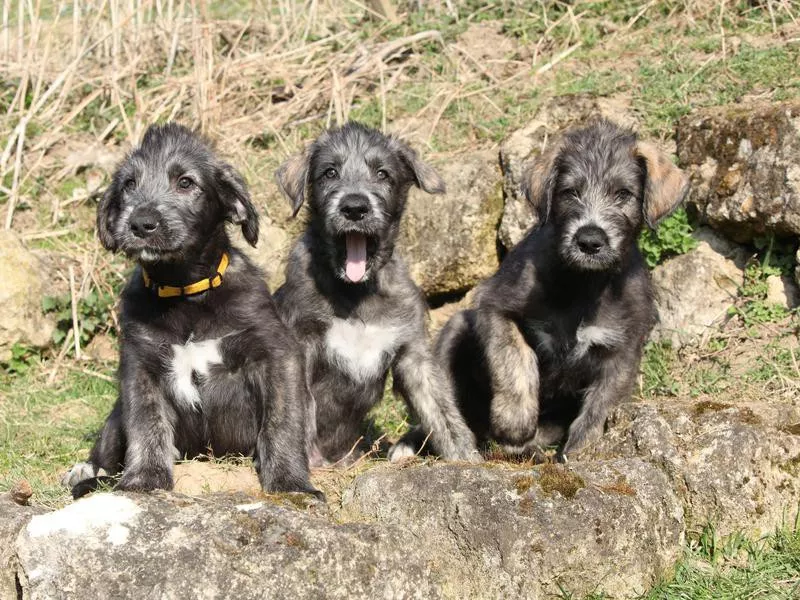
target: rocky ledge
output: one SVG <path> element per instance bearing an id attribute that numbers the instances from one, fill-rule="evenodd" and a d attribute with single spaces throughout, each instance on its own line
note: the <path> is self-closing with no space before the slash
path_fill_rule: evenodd
<path id="1" fill-rule="evenodd" d="M 51 513 L 0 500 L 0 598 L 198 598 L 379 597 L 384 598 L 547 597 L 564 589 L 579 595 L 599 590 L 614 598 L 632 597 L 651 586 L 680 555 L 686 537 L 711 521 L 721 535 L 739 530 L 756 534 L 793 520 L 800 498 L 800 409 L 789 404 L 729 404 L 672 400 L 626 403 L 615 410 L 605 437 L 566 465 L 529 466 L 490 462 L 478 466 L 421 461 L 394 466 L 379 463 L 350 480 L 338 501 L 320 505 L 301 496 L 266 496 L 250 489 L 248 468 L 237 483 L 227 473 L 222 487 L 239 491 L 202 494 L 202 479 L 181 478 L 183 493 L 126 494 L 98 493 Z"/>

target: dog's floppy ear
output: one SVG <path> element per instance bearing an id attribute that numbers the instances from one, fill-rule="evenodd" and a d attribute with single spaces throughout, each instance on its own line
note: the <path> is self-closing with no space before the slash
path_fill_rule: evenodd
<path id="1" fill-rule="evenodd" d="M 113 231 L 116 225 L 120 212 L 120 198 L 121 184 L 116 173 L 103 195 L 97 209 L 96 224 L 98 237 L 104 247 L 108 250 L 115 252 L 118 247 Z"/>
<path id="2" fill-rule="evenodd" d="M 279 187 L 290 203 L 292 208 L 292 217 L 296 216 L 305 200 L 306 188 L 308 184 L 309 156 L 309 152 L 305 151 L 302 153 L 294 156 L 285 161 L 277 170 L 275 174 Z"/>
<path id="3" fill-rule="evenodd" d="M 540 225 L 544 224 L 548 219 L 556 181 L 556 162 L 561 151 L 563 145 L 558 141 L 547 148 L 537 157 L 527 164 L 523 169 L 521 184 L 521 189 L 526 199 L 538 216 Z"/>
<path id="4" fill-rule="evenodd" d="M 226 212 L 226 219 L 232 223 L 240 225 L 244 238 L 254 248 L 258 240 L 259 226 L 258 215 L 252 203 L 246 182 L 242 176 L 230 165 L 222 162 L 217 171 L 217 181 L 219 188 L 219 196 Z"/>
<path id="5" fill-rule="evenodd" d="M 413 183 L 428 194 L 442 194 L 446 193 L 446 185 L 444 181 L 435 169 L 420 159 L 416 151 L 414 150 L 403 141 L 393 137 L 392 140 L 396 145 L 396 150 L 411 172 L 413 177 Z"/>
<path id="6" fill-rule="evenodd" d="M 659 222 L 673 212 L 683 201 L 688 193 L 690 185 L 688 176 L 671 162 L 667 155 L 653 145 L 646 142 L 638 141 L 636 147 L 637 154 L 644 160 L 646 168 L 646 177 L 643 204 L 643 212 L 646 223 L 651 228 L 655 228 Z"/>

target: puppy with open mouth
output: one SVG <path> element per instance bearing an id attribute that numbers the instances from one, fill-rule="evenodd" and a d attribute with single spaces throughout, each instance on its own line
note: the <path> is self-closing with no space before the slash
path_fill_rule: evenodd
<path id="1" fill-rule="evenodd" d="M 231 454 L 252 455 L 263 490 L 319 493 L 310 483 L 305 441 L 305 410 L 308 403 L 303 358 L 297 341 L 278 316 L 261 272 L 229 242 L 225 222 L 239 225 L 246 241 L 255 246 L 258 236 L 258 218 L 242 176 L 218 157 L 204 139 L 178 124 L 149 127 L 140 145 L 119 166 L 98 208 L 97 227 L 101 242 L 110 251 L 121 251 L 138 263 L 121 296 L 119 396 L 90 454 L 89 462 L 76 465 L 63 479 L 76 498 L 92 490 L 103 479 L 120 474 L 117 489 L 142 491 L 173 488 L 173 460 L 212 452 L 216 456 Z"/>
<path id="2" fill-rule="evenodd" d="M 313 405 L 308 423 L 309 454 L 313 465 L 337 462 L 346 457 L 352 459 L 366 413 L 381 399 L 388 373 L 392 371 L 394 384 L 418 418 L 431 447 L 446 459 L 479 460 L 473 435 L 455 405 L 451 384 L 432 355 L 426 332 L 426 302 L 394 249 L 410 186 L 415 185 L 430 194 L 443 193 L 445 186 L 439 175 L 402 141 L 356 123 L 350 123 L 324 133 L 301 155 L 288 160 L 277 172 L 278 184 L 291 203 L 295 216 L 307 198 L 310 216 L 306 232 L 294 246 L 287 267 L 285 284 L 275 294 L 281 316 L 301 339 L 306 359 L 306 371 Z M 394 447 L 390 452 L 390 459 L 402 458 Z"/>

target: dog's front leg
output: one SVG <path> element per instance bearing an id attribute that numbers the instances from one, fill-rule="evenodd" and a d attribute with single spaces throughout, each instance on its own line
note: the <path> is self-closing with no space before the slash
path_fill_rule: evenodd
<path id="1" fill-rule="evenodd" d="M 516 323 L 498 312 L 486 309 L 476 309 L 475 314 L 475 332 L 484 352 L 486 365 L 491 383 L 492 395 L 490 407 L 490 415 L 492 434 L 503 442 L 516 446 L 524 446 L 533 440 L 537 429 L 539 412 L 539 372 L 537 356 L 527 343 Z"/>
<path id="2" fill-rule="evenodd" d="M 123 359 L 121 366 L 121 388 L 123 412 L 123 420 L 127 443 L 125 455 L 125 466 L 117 488 L 123 490 L 146 491 L 157 489 L 172 489 L 173 485 L 172 471 L 174 458 L 174 439 L 173 428 L 167 416 L 168 404 L 154 377 L 137 364 L 133 364 Z"/>
<path id="3" fill-rule="evenodd" d="M 445 459 L 478 462 L 481 458 L 477 450 L 474 434 L 469 428 L 457 407 L 451 384 L 430 350 L 424 339 L 418 339 L 404 346 L 399 353 L 393 369 L 395 385 L 419 418 L 424 432 L 430 433 L 430 441 L 437 452 Z M 394 458 L 391 450 L 390 459 Z"/>
<path id="4" fill-rule="evenodd" d="M 624 398 L 629 398 L 633 390 L 639 362 L 637 353 L 627 352 L 608 360 L 603 365 L 600 376 L 586 391 L 579 414 L 569 427 L 566 441 L 558 459 L 566 462 L 568 455 L 576 452 L 588 443 L 596 440 L 602 435 L 609 410 L 616 402 Z"/>
<path id="5" fill-rule="evenodd" d="M 298 355 L 288 354 L 278 359 L 274 357 L 268 361 L 261 361 L 252 366 L 248 379 L 249 391 L 253 397 L 261 399 L 261 422 L 255 449 L 255 462 L 261 486 L 266 491 L 307 492 L 324 499 L 322 493 L 315 489 L 309 481 L 309 464 L 306 446 L 306 411 L 309 404 L 303 366 L 303 359 Z"/>

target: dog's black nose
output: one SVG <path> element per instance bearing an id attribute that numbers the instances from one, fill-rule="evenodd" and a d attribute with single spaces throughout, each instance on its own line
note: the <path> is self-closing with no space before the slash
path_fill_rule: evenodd
<path id="1" fill-rule="evenodd" d="M 597 254 L 604 247 L 608 244 L 608 238 L 604 230 L 599 227 L 592 225 L 580 227 L 574 237 L 575 241 L 582 252 L 586 254 Z"/>
<path id="2" fill-rule="evenodd" d="M 143 238 L 147 238 L 155 232 L 159 225 L 159 216 L 157 212 L 151 209 L 136 209 L 132 214 L 129 221 L 130 229 L 136 237 Z"/>
<path id="3" fill-rule="evenodd" d="M 362 220 L 369 211 L 370 209 L 369 199 L 362 195 L 352 194 L 344 197 L 340 204 L 339 210 L 348 220 L 357 221 Z"/>

